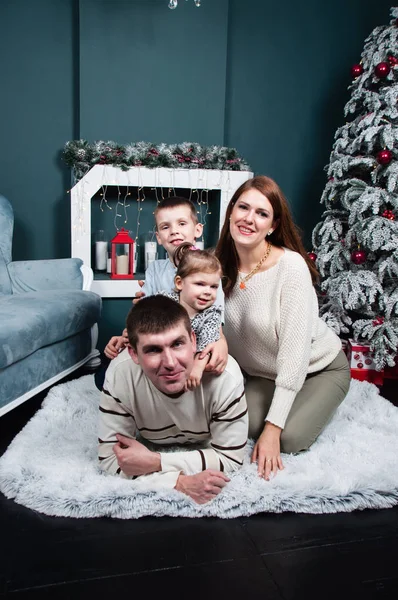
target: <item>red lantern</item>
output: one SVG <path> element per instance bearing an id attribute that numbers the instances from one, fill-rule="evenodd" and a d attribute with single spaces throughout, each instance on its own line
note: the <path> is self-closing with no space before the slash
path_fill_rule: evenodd
<path id="1" fill-rule="evenodd" d="M 390 66 L 388 62 L 381 62 L 376 65 L 375 70 L 375 75 L 379 78 L 383 78 L 387 76 L 389 74 L 390 70 Z"/>
<path id="2" fill-rule="evenodd" d="M 111 279 L 133 279 L 134 269 L 133 256 L 134 258 L 134 240 L 128 235 L 128 231 L 123 228 L 122 227 L 111 241 Z"/>
<path id="3" fill-rule="evenodd" d="M 363 68 L 361 64 L 356 64 L 351 67 L 351 74 L 353 78 L 356 78 L 360 76 L 363 72 Z"/>

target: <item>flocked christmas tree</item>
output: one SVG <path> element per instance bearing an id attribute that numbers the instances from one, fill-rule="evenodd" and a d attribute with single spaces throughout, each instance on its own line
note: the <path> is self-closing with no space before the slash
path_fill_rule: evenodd
<path id="1" fill-rule="evenodd" d="M 326 209 L 313 232 L 314 258 L 321 275 L 321 314 L 325 321 L 343 338 L 351 338 L 371 346 L 377 368 L 381 370 L 386 365 L 392 366 L 398 353 L 398 73 L 398 6 L 391 9 L 392 20 L 388 26 L 377 27 L 366 40 L 360 63 L 352 67 L 351 97 L 345 107 L 346 123 L 337 130 L 329 164 L 327 168 L 328 180 L 321 199 Z"/>

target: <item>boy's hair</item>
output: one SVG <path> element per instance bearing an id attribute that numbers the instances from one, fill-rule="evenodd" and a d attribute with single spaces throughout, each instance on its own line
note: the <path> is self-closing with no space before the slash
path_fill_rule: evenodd
<path id="1" fill-rule="evenodd" d="M 194 204 L 187 198 L 176 196 L 171 196 L 166 198 L 165 198 L 159 202 L 155 209 L 154 214 L 156 226 L 157 228 L 157 215 L 159 211 L 163 209 L 174 208 L 180 206 L 187 206 L 190 210 L 192 219 L 195 225 L 198 223 L 197 211 Z"/>
<path id="2" fill-rule="evenodd" d="M 199 272 L 214 273 L 220 272 L 220 276 L 222 273 L 221 263 L 215 255 L 213 250 L 205 250 L 197 249 L 195 246 L 188 242 L 184 242 L 177 247 L 173 255 L 173 259 L 174 263 L 177 268 L 176 275 L 183 279 L 188 276 Z"/>
<path id="3" fill-rule="evenodd" d="M 135 350 L 137 347 L 138 339 L 140 334 L 158 334 L 166 331 L 176 326 L 182 322 L 190 335 L 192 333 L 191 322 L 187 312 L 184 307 L 172 299 L 162 295 L 156 295 L 141 299 L 135 306 L 131 308 L 128 314 L 126 322 L 127 331 L 130 344 Z"/>

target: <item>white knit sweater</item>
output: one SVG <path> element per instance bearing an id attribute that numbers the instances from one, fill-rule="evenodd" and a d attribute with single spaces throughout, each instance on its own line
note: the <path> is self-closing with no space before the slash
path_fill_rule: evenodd
<path id="1" fill-rule="evenodd" d="M 301 255 L 284 247 L 285 252 L 277 264 L 265 271 L 255 274 L 246 284 L 246 288 L 242 290 L 239 286 L 239 278 L 229 298 L 225 300 L 225 323 L 224 332 L 228 343 L 229 353 L 236 359 L 243 370 L 250 375 L 263 377 L 275 381 L 276 387 L 272 403 L 265 419 L 283 428 L 296 395 L 301 388 L 308 373 L 312 373 L 322 370 L 334 360 L 341 348 L 341 341 L 319 316 L 318 302 L 307 265 Z"/>

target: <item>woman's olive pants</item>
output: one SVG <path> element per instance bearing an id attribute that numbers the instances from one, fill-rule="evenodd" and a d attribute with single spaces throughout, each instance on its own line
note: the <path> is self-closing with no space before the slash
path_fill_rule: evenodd
<path id="1" fill-rule="evenodd" d="M 350 371 L 346 356 L 342 349 L 332 363 L 322 371 L 308 375 L 291 408 L 281 435 L 281 451 L 287 453 L 295 453 L 308 449 L 317 438 L 331 418 L 336 410 L 347 394 L 350 383 Z M 249 419 L 249 437 L 256 439 L 264 429 L 264 422 L 272 401 L 275 388 L 275 381 L 260 377 L 247 376 L 245 388 Z"/>

